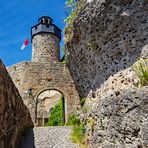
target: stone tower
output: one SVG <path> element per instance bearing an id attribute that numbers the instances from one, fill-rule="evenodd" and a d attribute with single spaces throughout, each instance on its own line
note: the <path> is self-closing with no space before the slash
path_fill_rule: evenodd
<path id="1" fill-rule="evenodd" d="M 44 17 L 39 18 L 38 22 L 39 23 L 31 28 L 32 44 L 32 61 L 35 62 L 39 62 L 43 63 L 48 62 L 55 62 L 53 61 L 59 62 L 60 60 L 60 46 L 61 34 L 61 30 L 54 24 L 53 23 L 53 19 L 47 16 L 42 16 Z"/>

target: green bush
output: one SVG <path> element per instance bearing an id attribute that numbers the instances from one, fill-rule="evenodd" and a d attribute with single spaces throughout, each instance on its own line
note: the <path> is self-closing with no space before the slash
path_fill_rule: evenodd
<path id="1" fill-rule="evenodd" d="M 70 116 L 68 121 L 66 125 L 72 126 L 79 125 L 80 125 L 80 119 L 75 116 L 77 115 L 74 115 Z"/>
<path id="2" fill-rule="evenodd" d="M 45 124 L 45 126 L 63 126 L 64 125 L 64 121 L 63 108 L 62 101 L 58 103 L 53 109 L 50 114 L 49 120 L 48 123 Z"/>
<path id="3" fill-rule="evenodd" d="M 72 142 L 80 144 L 81 147 L 85 146 L 85 131 L 86 131 L 84 123 L 81 123 L 79 118 L 77 117 L 75 116 L 77 115 L 72 115 L 69 119 L 66 125 L 68 125 L 72 126 L 72 130 L 71 137 Z"/>
<path id="4" fill-rule="evenodd" d="M 71 138 L 72 142 L 82 144 L 86 143 L 85 142 L 85 134 L 86 128 L 85 130 L 85 125 L 81 123 L 81 124 L 73 126 L 73 130 L 71 134 Z"/>
<path id="5" fill-rule="evenodd" d="M 135 63 L 133 67 L 134 70 L 136 74 L 139 79 L 140 86 L 144 86 L 148 85 L 148 59 L 141 59 Z"/>

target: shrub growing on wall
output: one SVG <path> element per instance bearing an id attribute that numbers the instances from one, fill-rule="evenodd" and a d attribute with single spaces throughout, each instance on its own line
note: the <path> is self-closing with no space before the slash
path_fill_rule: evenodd
<path id="1" fill-rule="evenodd" d="M 72 142 L 77 143 L 83 148 L 84 147 L 86 148 L 85 141 L 86 143 L 85 138 L 86 138 L 85 135 L 86 130 L 85 125 L 85 124 L 81 122 L 79 118 L 75 115 L 71 115 L 69 118 L 68 123 L 67 121 L 67 125 L 68 125 L 72 126 L 72 130 L 71 137 Z"/>
<path id="2" fill-rule="evenodd" d="M 66 27 L 64 29 L 65 34 L 64 39 L 65 42 L 67 42 L 72 38 L 73 34 L 72 27 L 73 29 L 73 21 L 76 15 L 76 5 L 75 0 L 67 0 L 65 3 L 66 7 L 65 8 L 65 14 L 66 12 L 67 18 L 63 21 L 66 23 Z"/>

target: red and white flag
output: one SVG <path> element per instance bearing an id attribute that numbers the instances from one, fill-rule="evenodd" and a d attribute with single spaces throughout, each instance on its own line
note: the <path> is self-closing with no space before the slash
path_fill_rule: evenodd
<path id="1" fill-rule="evenodd" d="M 25 39 L 21 47 L 21 51 L 22 50 L 29 44 L 29 40 L 27 39 Z"/>

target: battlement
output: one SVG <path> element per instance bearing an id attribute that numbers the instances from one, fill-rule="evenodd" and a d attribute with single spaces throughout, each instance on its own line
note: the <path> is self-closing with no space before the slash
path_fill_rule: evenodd
<path id="1" fill-rule="evenodd" d="M 34 36 L 38 34 L 47 33 L 52 34 L 56 36 L 61 40 L 61 29 L 60 29 L 54 24 L 53 23 L 53 19 L 47 16 L 44 16 L 40 18 L 39 17 L 38 24 L 33 26 L 31 29 L 31 34 L 32 40 Z"/>

